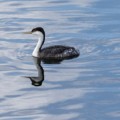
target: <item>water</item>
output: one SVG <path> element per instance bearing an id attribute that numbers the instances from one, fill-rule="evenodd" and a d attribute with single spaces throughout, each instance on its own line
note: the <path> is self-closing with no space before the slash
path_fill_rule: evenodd
<path id="1" fill-rule="evenodd" d="M 120 42 L 120 1 L 110 0 L 45 0 L 47 1 L 41 0 L 0 0 L 0 71 L 0 120 L 46 120 L 50 119 L 55 120 L 119 120 L 120 118 Z M 43 26 L 46 32 L 46 41 L 44 46 L 47 46 L 56 44 L 69 45 L 79 48 L 81 56 L 75 59 L 64 61 L 60 64 L 41 64 L 44 70 L 44 79 L 42 86 L 36 87 L 32 85 L 30 79 L 23 76 L 31 77 L 32 76 L 37 77 L 38 73 L 32 58 L 31 55 L 37 41 L 35 36 L 29 35 L 23 35 L 22 32 L 31 30 L 33 27 Z"/>

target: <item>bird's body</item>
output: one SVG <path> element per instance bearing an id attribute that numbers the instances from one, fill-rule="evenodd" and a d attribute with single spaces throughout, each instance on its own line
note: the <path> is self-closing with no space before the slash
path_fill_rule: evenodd
<path id="1" fill-rule="evenodd" d="M 77 51 L 74 47 L 65 46 L 61 45 L 50 46 L 42 49 L 42 45 L 44 44 L 45 38 L 45 32 L 43 28 L 39 27 L 36 27 L 38 28 L 34 28 L 31 32 L 25 32 L 28 34 L 33 34 L 38 35 L 39 39 L 37 44 L 32 54 L 34 57 L 38 57 L 42 59 L 43 60 L 59 60 L 70 59 L 76 57 L 80 56 L 79 55 L 78 49 Z"/>
<path id="2" fill-rule="evenodd" d="M 57 59 L 55 60 L 60 59 L 67 59 L 77 57 L 79 55 L 77 50 L 75 50 L 75 48 L 67 46 L 59 45 L 54 45 L 56 46 L 51 46 L 44 48 L 41 50 L 40 51 L 40 57 L 43 59 Z"/>

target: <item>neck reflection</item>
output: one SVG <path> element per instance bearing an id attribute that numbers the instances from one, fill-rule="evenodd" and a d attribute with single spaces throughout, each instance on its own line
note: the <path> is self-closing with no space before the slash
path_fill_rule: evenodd
<path id="1" fill-rule="evenodd" d="M 39 58 L 33 57 L 33 60 L 38 72 L 38 77 L 35 77 L 29 76 L 25 78 L 29 78 L 30 79 L 32 83 L 31 84 L 35 86 L 41 86 L 44 80 L 44 70 L 42 66 L 41 65 L 41 59 Z"/>

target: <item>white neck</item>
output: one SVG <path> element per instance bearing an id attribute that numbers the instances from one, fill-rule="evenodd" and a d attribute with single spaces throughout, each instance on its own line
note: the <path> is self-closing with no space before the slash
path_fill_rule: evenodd
<path id="1" fill-rule="evenodd" d="M 32 56 L 36 57 L 40 57 L 40 50 L 44 41 L 43 42 L 44 38 L 43 34 L 40 34 L 39 37 L 38 42 L 32 54 Z"/>

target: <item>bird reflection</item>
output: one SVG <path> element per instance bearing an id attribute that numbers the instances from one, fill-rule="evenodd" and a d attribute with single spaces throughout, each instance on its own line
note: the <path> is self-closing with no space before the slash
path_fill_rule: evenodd
<path id="1" fill-rule="evenodd" d="M 38 76 L 36 77 L 30 76 L 26 76 L 27 79 L 28 77 L 31 81 L 31 84 L 34 86 L 41 86 L 44 80 L 44 70 L 42 66 L 41 65 L 41 61 L 46 64 L 60 64 L 62 60 L 57 59 L 59 60 L 50 59 L 48 60 L 49 59 L 44 60 L 46 59 L 42 59 L 35 57 L 33 57 L 33 60 L 38 72 Z"/>
<path id="2" fill-rule="evenodd" d="M 41 86 L 44 80 L 44 70 L 42 66 L 41 65 L 41 59 L 39 58 L 33 57 L 33 60 L 38 72 L 38 77 L 26 76 L 28 77 L 25 77 L 30 79 L 32 83 L 31 84 L 35 86 Z"/>

